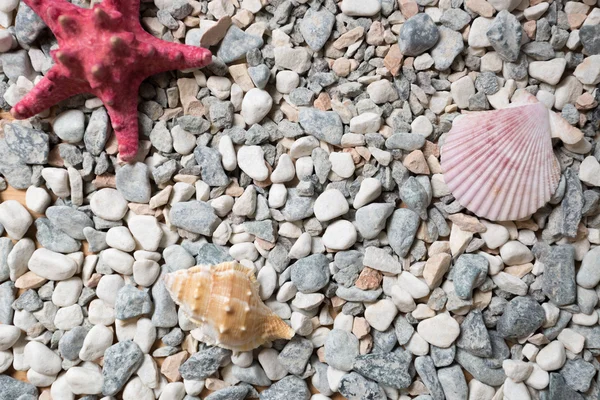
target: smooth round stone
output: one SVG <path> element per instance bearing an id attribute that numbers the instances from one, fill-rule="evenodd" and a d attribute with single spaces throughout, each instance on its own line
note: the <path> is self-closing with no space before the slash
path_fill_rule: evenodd
<path id="1" fill-rule="evenodd" d="M 83 112 L 79 110 L 68 110 L 63 112 L 54 120 L 53 129 L 57 136 L 67 143 L 79 143 L 83 138 L 85 127 L 85 116 Z"/>
<path id="2" fill-rule="evenodd" d="M 81 349 L 79 353 L 79 358 L 84 361 L 93 361 L 103 356 L 105 350 L 111 346 L 113 341 L 113 331 L 104 325 L 94 325 L 85 338 Z"/>
<path id="3" fill-rule="evenodd" d="M 593 289 L 600 281 L 600 246 L 592 249 L 584 256 L 576 276 L 576 280 L 578 285 L 584 288 Z"/>
<path id="4" fill-rule="evenodd" d="M 33 385 L 39 387 L 47 387 L 51 385 L 56 379 L 56 374 L 50 375 L 42 374 L 37 372 L 33 369 L 29 369 L 27 372 L 27 380 Z"/>
<path id="5" fill-rule="evenodd" d="M 509 232 L 507 228 L 501 225 L 488 222 L 484 220 L 479 221 L 487 228 L 486 232 L 480 233 L 481 238 L 485 241 L 487 247 L 491 249 L 496 249 L 508 242 L 510 238 Z"/>
<path id="6" fill-rule="evenodd" d="M 539 367 L 545 371 L 553 371 L 558 369 L 562 367 L 566 360 L 566 354 L 564 345 L 559 341 L 555 340 L 547 345 L 541 349 L 536 357 L 536 362 Z"/>
<path id="7" fill-rule="evenodd" d="M 370 326 L 379 331 L 385 331 L 391 324 L 397 314 L 398 310 L 393 301 L 389 299 L 384 299 L 370 305 L 365 309 L 364 316 Z"/>
<path id="8" fill-rule="evenodd" d="M 158 277 L 160 273 L 160 267 L 158 263 L 152 260 L 139 260 L 134 262 L 133 267 L 133 277 L 135 282 L 140 285 L 146 287 L 151 286 L 155 282 Z"/>
<path id="9" fill-rule="evenodd" d="M 0 351 L 4 351 L 9 349 L 16 343 L 19 338 L 21 334 L 21 330 L 15 326 L 3 324 L 0 324 Z"/>
<path id="10" fill-rule="evenodd" d="M 14 360 L 12 351 L 0 351 L 0 373 L 3 373 L 10 368 Z"/>
<path id="11" fill-rule="evenodd" d="M 127 253 L 120 250 L 116 249 L 109 248 L 101 252 L 99 264 L 100 264 L 104 267 L 108 267 L 110 270 L 115 271 L 121 274 L 127 275 L 131 275 L 133 271 L 132 270 L 133 264 L 135 260 L 131 255 Z"/>
<path id="12" fill-rule="evenodd" d="M 434 46 L 439 39 L 440 35 L 437 27 L 429 15 L 424 13 L 420 13 L 411 17 L 402 25 L 398 39 L 398 43 L 401 53 L 407 56 L 417 56 Z"/>
<path id="13" fill-rule="evenodd" d="M 97 297 L 105 302 L 112 307 L 114 307 L 118 291 L 125 285 L 125 283 L 122 277 L 116 274 L 114 275 L 103 275 L 99 282 L 96 289 L 96 293 Z"/>
<path id="14" fill-rule="evenodd" d="M 293 162 L 291 158 L 288 154 L 283 154 L 279 157 L 277 165 L 275 169 L 272 173 L 270 178 L 273 183 L 284 183 L 292 180 L 295 176 L 295 168 Z"/>
<path id="15" fill-rule="evenodd" d="M 334 152 L 329 155 L 329 160 L 332 165 L 331 170 L 336 174 L 342 178 L 349 178 L 354 174 L 355 168 L 354 162 L 350 153 Z"/>
<path id="16" fill-rule="evenodd" d="M 142 380 L 138 377 L 133 377 L 125 386 L 122 394 L 123 396 L 123 400 L 155 400 L 156 398 L 152 389 L 145 385 Z"/>
<path id="17" fill-rule="evenodd" d="M 127 222 L 130 230 L 137 243 L 139 243 L 144 250 L 149 251 L 156 251 L 158 248 L 163 236 L 163 232 L 158 223 L 156 217 L 147 215 L 139 215 L 129 218 Z"/>
<path id="18" fill-rule="evenodd" d="M 68 307 L 61 308 L 58 310 L 54 319 L 54 324 L 57 329 L 66 330 L 74 329 L 73 328 L 82 324 L 84 319 L 81 306 L 75 304 Z"/>
<path id="19" fill-rule="evenodd" d="M 419 134 L 425 137 L 429 137 L 433 131 L 433 126 L 427 117 L 421 115 L 414 119 L 411 125 L 411 130 L 413 134 Z"/>
<path id="20" fill-rule="evenodd" d="M 92 365 L 87 365 L 84 367 L 71 367 L 66 373 L 66 379 L 70 389 L 74 394 L 79 395 L 90 394 L 90 395 L 102 393 L 103 377 L 100 368 L 94 364 Z"/>
<path id="21" fill-rule="evenodd" d="M 11 33 L 7 30 L 3 30 L 1 31 L 0 32 L 0 53 L 8 52 L 13 46 L 16 42 L 16 41 Z"/>
<path id="22" fill-rule="evenodd" d="M 374 178 L 365 178 L 361 183 L 360 188 L 354 199 L 353 208 L 358 209 L 370 203 L 379 197 L 382 191 L 382 187 L 381 183 L 378 179 Z"/>
<path id="23" fill-rule="evenodd" d="M 124 217 L 128 210 L 128 205 L 126 201 L 123 197 L 117 190 L 109 188 L 104 188 L 94 193 L 90 202 L 91 208 L 95 215 L 110 221 L 119 221 Z"/>
<path id="24" fill-rule="evenodd" d="M 73 277 L 63 281 L 58 282 L 55 287 L 54 291 L 52 294 L 52 302 L 56 305 L 60 307 L 66 307 L 74 305 L 78 300 L 80 295 L 83 288 L 83 283 L 79 277 Z"/>
<path id="25" fill-rule="evenodd" d="M 219 141 L 218 150 L 221 155 L 221 160 L 223 167 L 226 171 L 233 171 L 237 166 L 237 159 L 233 143 L 230 136 L 224 135 Z M 208 200 L 206 199 L 196 198 L 199 200 Z M 198 194 L 198 189 L 196 189 L 196 193 Z"/>
<path id="26" fill-rule="evenodd" d="M 377 0 L 343 0 L 341 7 L 342 13 L 348 16 L 363 16 L 368 17 L 376 15 L 381 9 L 381 2 Z"/>
<path id="27" fill-rule="evenodd" d="M 320 194 L 314 204 L 314 213 L 316 218 L 320 221 L 329 221 L 345 214 L 349 211 L 349 206 L 347 201 L 343 194 L 338 189 L 329 189 Z"/>
<path id="28" fill-rule="evenodd" d="M 269 175 L 269 171 L 265 165 L 264 156 L 264 150 L 259 146 L 254 145 L 250 146 L 243 146 L 238 150 L 237 157 L 239 168 L 254 180 L 263 181 L 267 179 Z"/>
<path id="29" fill-rule="evenodd" d="M 48 193 L 44 188 L 34 186 L 30 186 L 27 190 L 25 199 L 27 208 L 32 211 L 36 213 L 43 214 L 50 205 L 52 201 L 51 197 Z"/>
<path id="30" fill-rule="evenodd" d="M 527 263 L 533 260 L 533 254 L 528 247 L 517 241 L 509 241 L 509 242 L 500 247 L 500 255 L 505 264 L 510 265 L 519 265 Z"/>
<path id="31" fill-rule="evenodd" d="M 246 93 L 242 102 L 241 114 L 246 124 L 250 126 L 259 122 L 268 114 L 272 107 L 273 101 L 269 93 L 261 89 L 253 88 Z"/>
<path id="32" fill-rule="evenodd" d="M 340 220 L 331 224 L 327 227 L 322 239 L 323 246 L 333 250 L 346 250 L 355 244 L 357 239 L 357 232 L 353 224 L 346 220 Z"/>
<path id="33" fill-rule="evenodd" d="M 56 375 L 62 370 L 62 362 L 61 357 L 40 342 L 30 341 L 25 345 L 24 352 L 25 359 L 31 368 L 38 373 L 46 375 Z"/>
<path id="34" fill-rule="evenodd" d="M 65 255 L 42 248 L 40 248 L 35 250 L 28 263 L 28 269 L 40 276 L 50 280 L 59 281 L 71 278 L 76 272 L 78 268 L 77 262 L 72 258 Z"/>
<path id="35" fill-rule="evenodd" d="M 106 236 L 106 242 L 110 247 L 126 252 L 131 252 L 135 250 L 136 246 L 135 241 L 128 228 L 123 226 L 118 226 L 108 229 Z"/>
<path id="36" fill-rule="evenodd" d="M 0 223 L 4 228 L 6 232 L 11 239 L 18 240 L 22 238 L 32 224 L 33 220 L 30 214 L 20 203 L 15 200 L 8 200 L 0 203 Z"/>
<path id="37" fill-rule="evenodd" d="M 94 299 L 89 305 L 88 310 L 88 316 L 90 323 L 95 324 L 99 324 L 107 326 L 113 324 L 116 318 L 116 313 L 113 307 L 109 305 L 102 300 L 98 299 Z"/>
<path id="38" fill-rule="evenodd" d="M 260 364 L 268 378 L 275 381 L 281 379 L 287 375 L 287 371 L 280 363 L 278 357 L 279 353 L 275 349 L 269 348 L 265 348 L 259 352 L 258 356 L 258 360 Z"/>
<path id="39" fill-rule="evenodd" d="M 327 337 L 324 348 L 325 350 L 325 361 L 332 367 L 342 371 L 350 371 L 356 358 L 359 354 L 359 342 L 356 336 L 347 331 L 339 329 L 333 329 Z"/>
<path id="40" fill-rule="evenodd" d="M 299 76 L 297 72 L 291 71 L 279 71 L 276 76 L 276 87 L 277 91 L 284 94 L 288 94 L 294 89 L 298 87 L 299 83 Z"/>
<path id="41" fill-rule="evenodd" d="M 0 2 L 0 11 L 4 12 L 5 13 L 9 13 L 17 8 L 19 4 L 19 0 L 3 0 L 1 1 Z"/>
<path id="42" fill-rule="evenodd" d="M 438 347 L 447 348 L 451 346 L 460 334 L 460 327 L 457 321 L 447 313 L 443 313 L 431 318 L 423 320 L 417 325 L 417 331 L 421 336 L 424 339 L 429 343 Z"/>

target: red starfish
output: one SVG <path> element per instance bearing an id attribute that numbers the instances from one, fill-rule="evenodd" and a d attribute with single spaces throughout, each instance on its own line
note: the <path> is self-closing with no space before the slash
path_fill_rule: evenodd
<path id="1" fill-rule="evenodd" d="M 45 22 L 57 37 L 59 48 L 51 54 L 56 63 L 30 93 L 14 106 L 11 112 L 15 118 L 22 119 L 30 117 L 71 96 L 82 93 L 92 93 L 102 100 L 109 114 L 118 141 L 121 160 L 130 161 L 136 156 L 138 145 L 137 97 L 139 85 L 147 76 L 174 69 L 185 69 L 205 66 L 213 60 L 210 51 L 203 48 L 164 41 L 144 31 L 139 22 L 139 0 L 106 0 L 90 9 L 83 9 L 63 0 L 24 0 Z"/>

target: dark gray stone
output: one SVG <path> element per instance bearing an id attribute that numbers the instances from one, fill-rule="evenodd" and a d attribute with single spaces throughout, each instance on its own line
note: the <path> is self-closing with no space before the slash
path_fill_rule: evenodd
<path id="1" fill-rule="evenodd" d="M 0 400 L 28 400 L 37 399 L 38 393 L 38 389 L 33 385 L 13 378 L 7 375 L 2 374 L 0 377 Z"/>
<path id="2" fill-rule="evenodd" d="M 104 354 L 103 372 L 104 381 L 102 387 L 102 392 L 104 396 L 114 396 L 121 390 L 132 375 L 142 365 L 144 354 L 136 343 L 130 340 L 115 343 L 107 349 Z"/>
<path id="3" fill-rule="evenodd" d="M 432 359 L 434 364 L 437 368 L 444 367 L 451 365 L 454 361 L 456 352 L 456 347 L 454 344 L 447 348 L 441 348 L 430 344 L 430 355 Z"/>
<path id="4" fill-rule="evenodd" d="M 455 292 L 458 297 L 465 300 L 470 300 L 472 296 L 472 291 L 483 284 L 487 275 L 489 263 L 485 257 L 477 254 L 462 254 L 456 261 L 451 273 L 454 284 Z"/>
<path id="5" fill-rule="evenodd" d="M 395 133 L 385 141 L 385 145 L 387 149 L 398 149 L 407 151 L 411 151 L 419 149 L 423 147 L 425 143 L 425 138 L 423 135 L 411 133 Z"/>
<path id="6" fill-rule="evenodd" d="M 299 291 L 303 293 L 313 293 L 318 291 L 327 285 L 329 282 L 330 275 L 329 270 L 329 261 L 325 255 L 321 254 L 314 254 L 299 260 L 291 266 L 291 279 Z"/>
<path id="7" fill-rule="evenodd" d="M 579 392 L 587 392 L 591 385 L 592 380 L 596 373 L 596 369 L 592 363 L 588 362 L 581 358 L 571 360 L 567 359 L 564 365 L 559 372 L 561 374 L 568 386 Z"/>
<path id="8" fill-rule="evenodd" d="M 386 354 L 373 354 L 359 355 L 356 359 L 354 363 L 353 369 L 365 377 L 373 380 L 384 386 L 392 387 L 398 389 L 404 389 L 411 385 L 414 372 L 411 364 L 412 360 L 412 355 L 408 350 L 398 349 L 396 351 Z"/>
<path id="9" fill-rule="evenodd" d="M 540 61 L 546 61 L 551 59 L 555 57 L 555 52 L 551 44 L 547 42 L 541 42 L 533 41 L 526 44 L 522 46 L 522 51 L 529 56 L 535 60 Z"/>
<path id="10" fill-rule="evenodd" d="M 364 302 L 373 302 L 377 300 L 382 293 L 382 289 L 370 290 L 362 290 L 355 287 L 346 288 L 346 287 L 341 286 L 336 289 L 336 295 L 341 298 L 347 301 Z"/>
<path id="11" fill-rule="evenodd" d="M 44 164 L 48 162 L 49 146 L 49 137 L 45 132 L 20 125 L 21 124 L 7 124 L 4 128 L 5 140 L 12 153 L 18 156 L 23 163 L 28 164 Z"/>
<path id="12" fill-rule="evenodd" d="M 521 44 L 521 40 L 523 31 L 519 22 L 515 16 L 506 10 L 501 10 L 496 16 L 493 22 L 486 33 L 486 35 L 492 46 L 503 60 L 510 62 L 514 62 L 518 59 Z"/>
<path id="13" fill-rule="evenodd" d="M 205 347 L 194 354 L 189 358 L 180 366 L 179 371 L 183 379 L 192 380 L 203 380 L 214 374 L 219 369 L 220 365 L 225 359 L 231 355 L 231 351 L 229 350 L 218 347 Z"/>
<path id="14" fill-rule="evenodd" d="M 46 215 L 53 225 L 74 239 L 81 240 L 85 240 L 86 237 L 83 231 L 86 227 L 93 228 L 94 224 L 92 220 L 86 214 L 71 207 L 65 206 L 51 206 L 46 211 Z"/>
<path id="15" fill-rule="evenodd" d="M 289 373 L 300 376 L 304 373 L 313 350 L 313 346 L 312 342 L 296 335 L 293 339 L 288 342 L 278 355 L 278 361 Z"/>
<path id="16" fill-rule="evenodd" d="M 239 385 L 237 386 L 232 386 L 223 388 L 212 393 L 205 397 L 205 400 L 241 400 L 245 399 L 249 391 L 248 387 L 244 385 Z"/>
<path id="17" fill-rule="evenodd" d="M 0 139 L 0 172 L 8 183 L 11 186 L 16 189 L 26 189 L 32 184 L 32 167 L 22 162 L 20 157 L 11 151 L 5 139 Z"/>
<path id="18" fill-rule="evenodd" d="M 464 50 L 464 45 L 461 33 L 453 30 L 444 26 L 439 26 L 439 40 L 435 46 L 430 50 L 430 54 L 435 63 L 435 69 L 442 71 L 450 68 L 455 58 Z"/>
<path id="19" fill-rule="evenodd" d="M 465 350 L 478 357 L 492 357 L 492 346 L 488 332 L 485 325 L 481 311 L 477 309 L 473 309 L 461 323 L 461 333 L 456 343 L 457 347 Z"/>
<path id="20" fill-rule="evenodd" d="M 181 202 L 174 204 L 170 211 L 171 223 L 175 226 L 191 232 L 200 234 L 206 236 L 211 236 L 214 231 L 221 222 L 220 218 L 218 218 L 213 209 L 209 204 L 201 201 L 189 201 L 187 202 Z"/>
<path id="21" fill-rule="evenodd" d="M 394 212 L 388 222 L 388 226 L 387 230 L 388 234 L 388 240 L 390 245 L 396 254 L 400 257 L 406 257 L 414 240 L 417 231 L 420 224 L 420 217 L 414 212 L 407 209 L 397 209 Z"/>
<path id="22" fill-rule="evenodd" d="M 401 199 L 409 209 L 417 213 L 422 220 L 427 220 L 427 208 L 429 204 L 429 196 L 425 189 L 415 177 L 410 177 L 400 186 L 399 193 Z"/>
<path id="23" fill-rule="evenodd" d="M 355 372 L 351 372 L 351 373 L 344 375 L 340 381 L 339 388 L 339 392 L 348 400 L 386 400 L 387 398 L 384 391 L 376 382 L 370 380 Z"/>
<path id="24" fill-rule="evenodd" d="M 315 108 L 302 108 L 299 113 L 299 122 L 303 129 L 309 134 L 328 143 L 339 146 L 341 142 L 341 138 L 343 134 L 343 127 L 342 122 L 338 114 L 332 111 L 322 111 Z"/>
<path id="25" fill-rule="evenodd" d="M 409 323 L 406 317 L 400 314 L 394 321 L 394 330 L 398 343 L 403 346 L 408 343 L 413 334 L 415 330 L 413 326 Z"/>
<path id="26" fill-rule="evenodd" d="M 35 290 L 29 289 L 19 296 L 13 303 L 12 307 L 16 310 L 24 310 L 30 312 L 34 312 L 39 310 L 43 307 L 43 303 L 39 296 Z"/>
<path id="27" fill-rule="evenodd" d="M 228 30 L 225 36 L 222 40 L 217 55 L 224 63 L 229 63 L 244 58 L 246 54 L 249 50 L 259 48 L 263 46 L 263 39 L 257 36 L 251 35 L 246 33 L 233 24 Z"/>
<path id="28" fill-rule="evenodd" d="M 416 371 L 421 378 L 422 381 L 429 391 L 431 397 L 435 400 L 444 400 L 445 398 L 444 392 L 439 380 L 437 374 L 434 364 L 430 356 L 422 356 L 416 358 L 414 363 Z"/>
<path id="29" fill-rule="evenodd" d="M 314 51 L 319 51 L 324 46 L 332 32 L 335 22 L 335 16 L 328 9 L 324 7 L 318 11 L 313 8 L 309 8 L 302 19 L 299 24 L 299 30 L 308 46 Z"/>
<path id="30" fill-rule="evenodd" d="M 486 95 L 492 95 L 498 92 L 500 88 L 496 74 L 492 72 L 480 72 L 476 79 L 475 84 L 476 89 Z M 468 106 L 471 108 L 471 101 Z"/>
<path id="31" fill-rule="evenodd" d="M 159 278 L 154 284 L 151 291 L 151 295 L 154 306 L 154 311 L 151 318 L 152 322 L 156 327 L 171 328 L 177 325 L 178 319 L 176 307 L 164 283 L 163 279 Z M 166 273 L 165 266 L 160 276 L 162 276 Z"/>
<path id="32" fill-rule="evenodd" d="M 287 376 L 273 384 L 267 389 L 260 393 L 259 400 L 308 400 L 311 395 L 307 385 L 305 381 L 295 376 Z"/>
<path id="33" fill-rule="evenodd" d="M 12 325 L 14 312 L 12 305 L 16 298 L 15 295 L 16 292 L 14 284 L 12 281 L 8 281 L 0 284 L 0 323 L 3 324 Z"/>
<path id="34" fill-rule="evenodd" d="M 575 280 L 575 250 L 573 246 L 569 244 L 553 246 L 551 254 L 544 262 L 544 272 L 542 276 L 542 291 L 555 305 L 562 306 L 572 304 L 576 301 L 577 287 Z"/>
<path id="35" fill-rule="evenodd" d="M 20 2 L 15 20 L 15 32 L 17 40 L 26 48 L 33 44 L 44 31 L 47 26 L 41 18 L 28 6 L 24 2 Z"/>
<path id="36" fill-rule="evenodd" d="M 228 185 L 230 180 L 223 168 L 221 160 L 221 156 L 217 149 L 212 148 L 205 146 L 197 146 L 194 152 L 194 156 L 198 165 L 201 167 L 202 180 L 210 186 L 224 186 Z"/>
<path id="37" fill-rule="evenodd" d="M 454 366 L 442 368 L 437 371 L 437 375 L 440 383 L 443 389 L 443 391 L 447 400 L 458 400 L 467 399 L 468 395 L 468 386 L 463 371 L 459 365 L 452 365 Z"/>
<path id="38" fill-rule="evenodd" d="M 390 326 L 387 330 L 383 331 L 372 329 L 371 331 L 371 335 L 373 339 L 373 348 L 371 354 L 383 353 L 386 354 L 392 351 L 392 349 L 397 345 L 398 341 L 394 327 Z"/>
<path id="39" fill-rule="evenodd" d="M 140 290 L 131 285 L 125 285 L 118 291 L 115 304 L 116 319 L 125 320 L 150 314 L 152 311 L 152 302 L 147 291 Z"/>
<path id="40" fill-rule="evenodd" d="M 456 361 L 476 379 L 490 386 L 499 386 L 503 384 L 506 378 L 506 377 L 502 368 L 497 368 L 495 369 L 491 368 L 486 364 L 484 359 L 477 357 L 462 349 L 457 349 L 456 356 Z"/>
<path id="41" fill-rule="evenodd" d="M 497 331 L 503 338 L 515 339 L 528 336 L 539 328 L 543 323 L 545 319 L 545 314 L 543 308 L 532 298 L 527 296 L 513 298 L 507 305 L 503 314 L 499 319 L 496 326 Z"/>
<path id="42" fill-rule="evenodd" d="M 78 251 L 81 247 L 81 243 L 55 227 L 49 219 L 45 218 L 37 218 L 34 223 L 36 228 L 36 239 L 44 248 L 53 251 L 66 254 Z"/>
<path id="43" fill-rule="evenodd" d="M 198 116 L 187 115 L 179 117 L 176 121 L 177 125 L 181 126 L 184 130 L 194 134 L 200 134 L 206 132 L 210 127 L 210 123 L 205 119 Z"/>
<path id="44" fill-rule="evenodd" d="M 437 43 L 440 37 L 440 34 L 435 24 L 429 15 L 424 13 L 420 13 L 410 18 L 403 24 L 398 37 L 398 43 L 401 53 L 407 56 L 417 56 L 431 48 Z"/>
<path id="45" fill-rule="evenodd" d="M 117 170 L 116 175 L 116 187 L 126 200 L 137 203 L 149 203 L 151 196 L 151 189 L 149 177 L 149 173 L 147 165 L 140 162 L 133 164 L 126 164 Z"/>
<path id="46" fill-rule="evenodd" d="M 78 326 L 66 332 L 62 337 L 59 342 L 58 348 L 61 355 L 64 358 L 71 361 L 75 361 L 79 359 L 79 353 L 83 345 L 84 340 L 88 332 L 88 329 L 82 326 Z"/>
<path id="47" fill-rule="evenodd" d="M 600 25 L 585 25 L 580 28 L 579 32 L 579 36 L 582 44 L 587 54 L 591 55 L 595 55 L 600 54 Z"/>
<path id="48" fill-rule="evenodd" d="M 566 187 L 565 194 L 561 203 L 561 208 L 563 216 L 562 223 L 562 227 L 561 231 L 564 236 L 571 238 L 576 237 L 579 223 L 581 219 L 584 202 L 582 186 L 577 174 L 572 168 L 567 168 L 564 172 L 566 180 Z"/>
<path id="49" fill-rule="evenodd" d="M 86 150 L 94 156 L 99 156 L 104 149 L 109 133 L 109 120 L 108 115 L 104 107 L 97 108 L 92 113 L 84 134 L 84 142 Z"/>
<path id="50" fill-rule="evenodd" d="M 583 394 L 582 395 L 571 388 L 567 383 L 564 378 L 560 373 L 552 372 L 550 375 L 549 387 L 548 396 L 548 400 L 584 400 Z"/>
<path id="51" fill-rule="evenodd" d="M 314 199 L 310 197 L 299 196 L 299 195 L 296 189 L 287 189 L 287 200 L 285 206 L 281 210 L 281 211 L 287 222 L 293 222 L 302 220 L 311 217 L 314 212 Z"/>

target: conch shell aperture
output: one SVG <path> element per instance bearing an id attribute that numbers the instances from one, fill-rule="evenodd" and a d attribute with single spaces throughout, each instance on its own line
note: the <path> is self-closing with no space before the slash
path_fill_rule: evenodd
<path id="1" fill-rule="evenodd" d="M 174 301 L 180 306 L 191 321 L 198 324 L 202 342 L 236 351 L 249 351 L 267 342 L 279 339 L 291 339 L 295 334 L 294 330 L 290 327 L 262 302 L 259 295 L 258 284 L 252 270 L 236 262 L 227 262 L 217 265 L 201 265 L 185 270 L 181 270 L 164 275 L 164 283 Z"/>

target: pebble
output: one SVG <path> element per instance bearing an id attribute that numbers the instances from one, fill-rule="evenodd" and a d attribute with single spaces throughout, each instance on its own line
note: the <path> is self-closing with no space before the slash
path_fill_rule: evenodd
<path id="1" fill-rule="evenodd" d="M 57 375 L 61 370 L 61 357 L 40 342 L 31 341 L 25 346 L 24 355 L 27 363 L 35 372 L 46 375 Z"/>
<path id="2" fill-rule="evenodd" d="M 94 214 L 109 221 L 119 221 L 124 217 L 128 209 L 127 202 L 117 190 L 109 188 L 104 188 L 94 193 L 90 203 L 91 208 Z"/>
<path id="3" fill-rule="evenodd" d="M 426 319 L 420 322 L 417 327 L 418 334 L 429 343 L 438 347 L 445 348 L 449 347 L 456 339 L 460 333 L 460 325 L 448 314 L 443 314 L 435 315 L 435 317 Z"/>
<path id="4" fill-rule="evenodd" d="M 343 194 L 337 189 L 329 189 L 331 190 L 326 190 L 321 194 L 317 198 L 314 203 L 314 213 L 316 218 L 320 221 L 330 221 L 347 213 L 349 209 L 349 206 L 347 201 Z"/>
<path id="5" fill-rule="evenodd" d="M 323 254 L 314 254 L 299 260 L 291 266 L 291 278 L 292 282 L 299 291 L 303 293 L 313 293 L 318 291 L 324 287 L 329 281 L 329 261 Z"/>
<path id="6" fill-rule="evenodd" d="M 553 85 L 558 85 L 566 66 L 566 60 L 562 58 L 557 58 L 549 61 L 534 61 L 529 63 L 528 71 L 530 76 L 543 82 Z"/>
<path id="7" fill-rule="evenodd" d="M 116 175 L 116 188 L 127 201 L 138 203 L 149 203 L 151 195 L 151 190 L 149 178 L 149 172 L 148 167 L 144 164 L 139 162 L 134 164 L 127 164 L 118 169 Z"/>
<path id="8" fill-rule="evenodd" d="M 539 367 L 545 371 L 553 371 L 561 368 L 564 364 L 566 360 L 566 356 L 565 349 L 564 345 L 559 341 L 553 341 L 540 350 L 536 357 L 536 363 Z"/>
<path id="9" fill-rule="evenodd" d="M 353 246 L 357 239 L 357 230 L 351 222 L 344 220 L 338 220 L 329 225 L 326 229 L 323 235 L 322 240 L 323 245 L 333 250 L 345 250 Z"/>
<path id="10" fill-rule="evenodd" d="M 344 330 L 337 329 L 333 329 L 329 334 L 325 343 L 325 361 L 332 367 L 342 371 L 350 371 L 356 358 L 359 354 L 359 343 L 357 338 L 351 333 Z"/>
<path id="11" fill-rule="evenodd" d="M 8 200 L 0 203 L 0 223 L 4 228 L 9 237 L 15 240 L 21 240 L 31 225 L 33 220 L 31 216 L 21 204 L 14 200 Z"/>
<path id="12" fill-rule="evenodd" d="M 269 176 L 269 171 L 264 162 L 264 152 L 262 148 L 258 146 L 243 146 L 238 150 L 237 157 L 239 168 L 254 180 L 261 181 L 266 180 Z"/>
<path id="13" fill-rule="evenodd" d="M 67 110 L 58 115 L 54 121 L 53 126 L 54 133 L 62 140 L 68 143 L 77 143 L 83 140 L 85 128 L 85 114 L 79 110 Z"/>
<path id="14" fill-rule="evenodd" d="M 486 35 L 492 46 L 499 56 L 504 60 L 510 62 L 516 62 L 519 55 L 519 51 L 521 46 L 522 30 L 521 26 L 516 17 L 508 11 L 504 9 L 497 14 L 493 22 L 487 31 Z"/>
<path id="15" fill-rule="evenodd" d="M 299 123 L 306 132 L 318 139 L 334 145 L 340 145 L 343 132 L 342 122 L 338 114 L 334 112 L 321 111 L 314 108 L 302 108 L 299 113 Z"/>
<path id="16" fill-rule="evenodd" d="M 355 400 L 372 398 L 373 399 L 385 399 L 386 397 L 382 388 L 374 382 L 366 378 L 355 372 L 351 372 L 351 373 L 343 375 L 339 384 L 339 392 L 349 400 Z"/>
<path id="17" fill-rule="evenodd" d="M 102 387 L 102 394 L 106 396 L 111 396 L 119 392 L 132 375 L 140 366 L 143 360 L 143 354 L 138 345 L 133 342 L 128 340 L 114 344 L 105 351 L 104 356 L 104 362 L 102 372 L 104 380 Z"/>
<path id="18" fill-rule="evenodd" d="M 503 314 L 498 321 L 496 327 L 499 334 L 505 338 L 519 338 L 527 336 L 534 332 L 541 326 L 544 321 L 544 310 L 537 302 L 530 297 L 526 296 L 522 297 L 516 297 L 507 304 Z"/>
<path id="19" fill-rule="evenodd" d="M 341 10 L 345 15 L 350 16 L 363 16 L 368 17 L 376 15 L 380 11 L 381 7 L 381 2 L 373 0 L 369 0 L 365 2 L 361 2 L 356 0 L 344 0 L 341 6 Z"/>
<path id="20" fill-rule="evenodd" d="M 402 26 L 398 39 L 398 43 L 401 53 L 408 56 L 416 56 L 424 52 L 434 46 L 439 39 L 440 35 L 435 24 L 429 15 L 424 13 L 422 14 L 418 14 L 408 19 Z"/>
<path id="21" fill-rule="evenodd" d="M 258 123 L 268 114 L 272 107 L 273 101 L 268 92 L 255 88 L 247 92 L 244 96 L 241 108 L 241 114 L 246 124 L 251 125 Z M 238 153 L 238 161 L 240 159 Z"/>
<path id="22" fill-rule="evenodd" d="M 330 11 L 325 8 L 318 11 L 311 8 L 305 13 L 300 25 L 300 31 L 305 41 L 313 51 L 319 51 L 325 44 L 329 38 L 334 27 L 335 17 Z M 354 1 L 350 0 L 351 1 L 342 3 L 342 11 L 347 15 L 351 15 L 346 12 L 354 13 L 357 8 L 353 5 Z M 298 74 L 294 76 L 286 75 L 287 79 L 291 79 L 295 84 L 294 88 L 298 86 Z M 289 71 L 283 71 L 278 73 L 278 82 L 277 89 L 282 93 L 289 93 L 289 91 L 284 91 L 280 90 L 279 75 Z M 364 3 L 357 10 L 359 11 L 364 10 Z M 345 6 L 346 10 L 344 11 Z"/>
<path id="23" fill-rule="evenodd" d="M 71 278 L 76 272 L 78 268 L 77 262 L 73 259 L 67 256 L 42 248 L 40 248 L 34 251 L 28 263 L 29 270 L 44 278 L 52 280 L 63 280 Z"/>
<path id="24" fill-rule="evenodd" d="M 413 211 L 405 209 L 397 209 L 392 215 L 388 223 L 388 238 L 390 245 L 398 256 L 405 257 L 413 242 L 415 235 L 420 223 L 419 216 Z"/>

